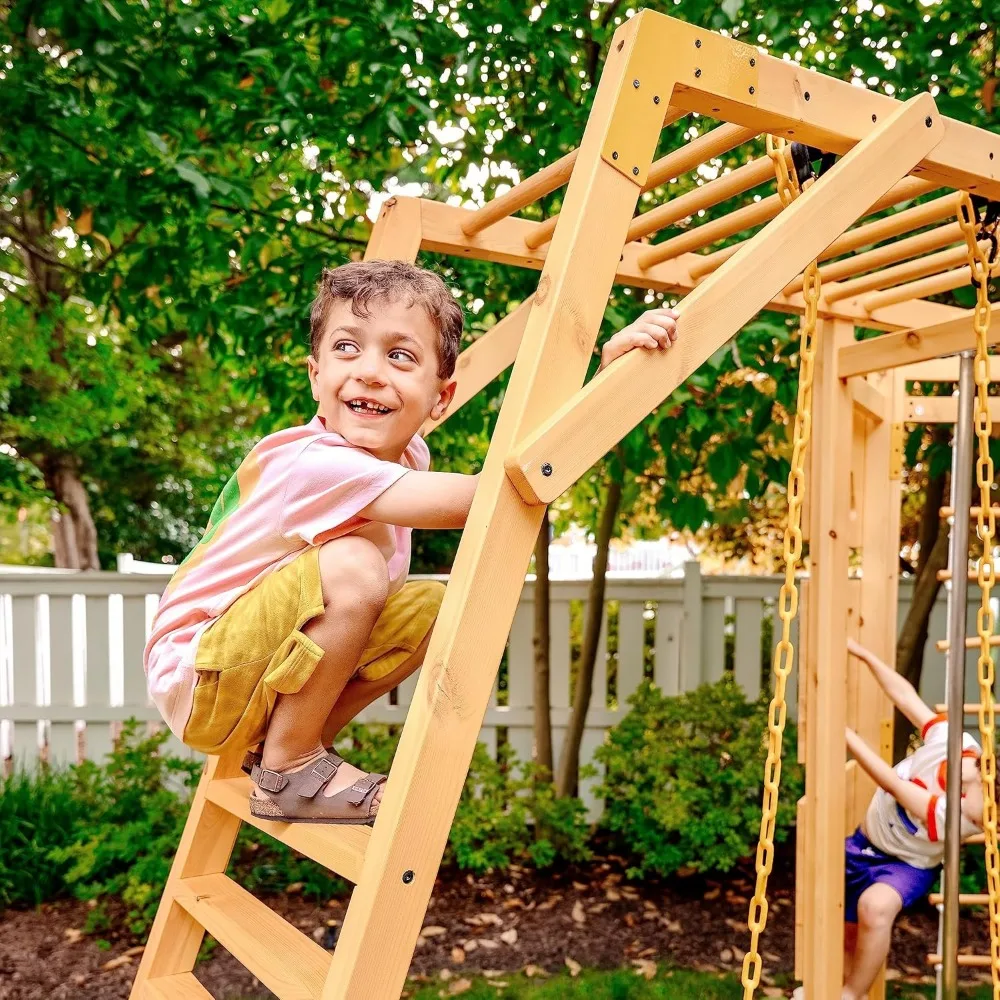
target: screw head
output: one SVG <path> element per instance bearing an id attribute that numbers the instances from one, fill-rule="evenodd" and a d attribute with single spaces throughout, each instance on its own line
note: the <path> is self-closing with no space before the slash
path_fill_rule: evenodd
<path id="1" fill-rule="evenodd" d="M 640 86 L 640 82 L 638 79 L 634 79 L 633 82 L 633 87 L 637 90 Z"/>
<path id="2" fill-rule="evenodd" d="M 639 172 L 639 167 L 637 166 L 633 166 L 632 171 L 632 172 L 634 176 L 638 176 Z"/>
<path id="3" fill-rule="evenodd" d="M 755 89 L 752 85 L 749 88 L 749 94 L 752 95 L 755 93 Z"/>
<path id="4" fill-rule="evenodd" d="M 925 126 L 929 128 L 932 126 L 933 121 L 931 116 L 927 116 L 925 119 Z"/>
<path id="5" fill-rule="evenodd" d="M 810 91 L 809 93 L 808 91 L 804 93 L 804 100 L 808 102 L 811 98 Z"/>
<path id="6" fill-rule="evenodd" d="M 700 48 L 702 46 L 702 42 L 701 39 L 696 39 L 695 43 L 696 47 L 696 48 Z"/>
<path id="7" fill-rule="evenodd" d="M 402 879 L 403 883 L 408 885 L 414 881 L 415 875 L 412 870 L 407 870 L 402 874 Z"/>
<path id="8" fill-rule="evenodd" d="M 877 114 L 872 114 L 872 121 L 874 124 L 877 120 Z"/>
<path id="9" fill-rule="evenodd" d="M 660 97 L 657 95 L 653 97 L 654 104 L 658 105 L 660 102 Z"/>
<path id="10" fill-rule="evenodd" d="M 755 58 L 751 57 L 749 61 L 750 66 L 753 67 L 755 66 L 756 62 Z"/>
<path id="11" fill-rule="evenodd" d="M 702 71 L 700 68 L 696 68 L 695 71 L 695 77 L 698 78 L 702 75 Z"/>
<path id="12" fill-rule="evenodd" d="M 612 151 L 612 156 L 613 160 L 617 160 L 619 157 L 619 155 L 617 151 Z"/>
<path id="13" fill-rule="evenodd" d="M 546 477 L 550 477 L 552 475 L 553 469 L 552 465 L 547 462 L 542 464 L 541 469 L 542 475 Z"/>

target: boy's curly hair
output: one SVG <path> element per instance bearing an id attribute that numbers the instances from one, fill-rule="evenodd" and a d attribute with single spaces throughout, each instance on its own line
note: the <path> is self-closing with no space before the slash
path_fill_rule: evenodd
<path id="1" fill-rule="evenodd" d="M 333 269 L 324 269 L 311 310 L 311 353 L 316 359 L 332 306 L 338 301 L 350 301 L 353 313 L 360 317 L 368 317 L 373 302 L 404 300 L 409 306 L 422 305 L 439 331 L 439 378 L 446 379 L 453 375 L 460 346 L 464 320 L 462 309 L 442 279 L 436 274 L 407 262 L 394 260 L 368 260 L 348 263 Z"/>

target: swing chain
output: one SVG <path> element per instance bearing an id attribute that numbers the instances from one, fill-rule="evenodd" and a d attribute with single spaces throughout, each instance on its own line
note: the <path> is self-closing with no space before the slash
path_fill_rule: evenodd
<path id="1" fill-rule="evenodd" d="M 981 596 L 981 606 L 977 615 L 977 630 L 979 638 L 978 676 L 980 691 L 978 718 L 982 750 L 980 765 L 983 795 L 983 819 L 988 890 L 991 963 L 994 1000 L 1000 1000 L 1000 854 L 997 843 L 996 766 L 994 731 L 994 665 L 989 644 L 995 625 L 990 599 L 994 581 L 993 547 L 996 527 L 991 497 L 994 469 L 989 447 L 992 428 L 988 391 L 990 382 L 988 335 L 991 322 L 991 306 L 988 295 L 988 284 L 991 273 L 990 254 L 979 244 L 985 233 L 976 231 L 977 214 L 969 195 L 963 191 L 958 208 L 958 218 L 967 246 L 969 264 L 977 294 L 973 323 L 976 339 L 976 350 L 974 372 L 976 387 L 974 423 L 978 444 L 976 475 L 979 492 L 978 534 L 983 548 L 977 572 Z"/>
<path id="2" fill-rule="evenodd" d="M 768 741 L 760 831 L 756 860 L 756 887 L 749 909 L 748 926 L 751 937 L 750 948 L 744 958 L 741 981 L 744 988 L 744 1000 L 753 1000 L 762 972 L 759 939 L 766 926 L 768 907 L 766 895 L 768 878 L 773 866 L 775 829 L 781 770 L 782 741 L 786 718 L 786 682 L 793 669 L 795 651 L 791 639 L 791 626 L 797 614 L 799 599 L 796 576 L 802 553 L 802 506 L 805 490 L 805 458 L 811 434 L 811 415 L 816 333 L 821 282 L 817 263 L 813 260 L 804 272 L 805 309 L 800 333 L 798 394 L 793 433 L 793 449 L 787 489 L 788 511 L 783 541 L 784 579 L 779 596 L 779 614 L 781 621 L 781 637 L 775 648 L 773 658 L 774 691 L 768 713 Z M 783 207 L 788 207 L 800 193 L 797 179 L 789 173 L 785 140 L 767 135 L 767 152 L 775 167 L 778 192 Z"/>

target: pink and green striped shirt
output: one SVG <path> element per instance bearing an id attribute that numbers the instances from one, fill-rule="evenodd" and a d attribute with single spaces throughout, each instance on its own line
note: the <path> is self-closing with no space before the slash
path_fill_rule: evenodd
<path id="1" fill-rule="evenodd" d="M 182 738 L 191 710 L 196 680 L 195 659 L 201 634 L 242 595 L 270 573 L 288 563 L 308 548 L 359 530 L 378 545 L 387 559 L 392 593 L 404 583 L 410 562 L 410 529 L 367 521 L 359 513 L 408 471 L 429 469 L 429 452 L 423 440 L 415 435 L 398 463 L 381 460 L 328 431 L 318 415 L 311 422 L 266 436 L 255 446 L 220 493 L 203 536 L 172 577 L 160 601 L 143 657 L 151 697 L 173 733 Z"/>

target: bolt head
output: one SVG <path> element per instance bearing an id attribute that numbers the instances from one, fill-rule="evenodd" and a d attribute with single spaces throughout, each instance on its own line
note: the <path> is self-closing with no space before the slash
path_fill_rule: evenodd
<path id="1" fill-rule="evenodd" d="M 404 884 L 410 884 L 414 881 L 415 875 L 412 870 L 406 870 L 402 876 L 402 880 Z"/>
<path id="2" fill-rule="evenodd" d="M 550 477 L 553 472 L 553 468 L 551 464 L 546 462 L 542 464 L 541 469 L 542 475 L 546 477 Z"/>
<path id="3" fill-rule="evenodd" d="M 752 95 L 755 93 L 755 89 L 752 85 L 749 88 L 749 94 Z"/>
<path id="4" fill-rule="evenodd" d="M 633 87 L 637 90 L 640 86 L 640 82 L 638 79 L 634 79 L 633 82 Z"/>
<path id="5" fill-rule="evenodd" d="M 926 127 L 930 128 L 932 125 L 933 121 L 931 116 L 927 116 L 925 119 L 925 123 Z"/>
<path id="6" fill-rule="evenodd" d="M 657 94 L 657 96 L 654 96 L 653 101 L 654 99 L 654 104 L 658 105 L 660 102 L 660 98 Z"/>
<path id="7" fill-rule="evenodd" d="M 632 172 L 634 176 L 638 176 L 639 172 L 639 167 L 637 166 L 633 166 L 632 171 Z"/>
<path id="8" fill-rule="evenodd" d="M 702 75 L 702 71 L 700 68 L 696 68 L 695 71 L 695 77 L 698 78 Z"/>
<path id="9" fill-rule="evenodd" d="M 755 66 L 756 62 L 755 58 L 750 58 L 749 63 L 751 67 Z"/>
<path id="10" fill-rule="evenodd" d="M 619 157 L 619 155 L 617 151 L 613 151 L 612 156 L 613 160 L 617 160 Z"/>
<path id="11" fill-rule="evenodd" d="M 695 42 L 696 48 L 700 48 L 702 45 L 702 41 L 698 38 Z"/>

